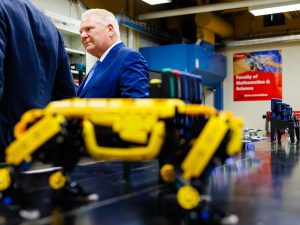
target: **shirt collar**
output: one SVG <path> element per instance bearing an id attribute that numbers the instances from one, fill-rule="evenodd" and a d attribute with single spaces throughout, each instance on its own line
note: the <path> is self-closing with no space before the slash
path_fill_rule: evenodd
<path id="1" fill-rule="evenodd" d="M 103 61 L 108 54 L 111 49 L 116 45 L 122 42 L 120 41 L 118 41 L 116 42 L 108 48 L 100 58 L 99 61 L 102 62 L 103 62 Z"/>

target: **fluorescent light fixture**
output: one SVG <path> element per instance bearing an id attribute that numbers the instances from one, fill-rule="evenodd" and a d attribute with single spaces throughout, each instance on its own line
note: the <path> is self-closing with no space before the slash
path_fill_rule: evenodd
<path id="1" fill-rule="evenodd" d="M 258 16 L 272 14 L 287 12 L 292 11 L 300 10 L 300 1 L 290 1 L 292 2 L 279 3 L 269 4 L 257 6 L 249 7 L 249 10 L 253 15 Z"/>
<path id="2" fill-rule="evenodd" d="M 151 5 L 161 4 L 165 3 L 169 3 L 173 0 L 141 0 Z"/>

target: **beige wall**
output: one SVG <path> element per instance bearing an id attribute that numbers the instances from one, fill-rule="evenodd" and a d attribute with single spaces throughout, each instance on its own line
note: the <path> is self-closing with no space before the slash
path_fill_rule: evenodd
<path id="1" fill-rule="evenodd" d="M 300 110 L 300 42 L 292 42 L 290 43 L 273 44 L 269 44 L 250 46 L 228 48 L 222 51 L 221 53 L 227 56 L 227 77 L 224 82 L 224 109 L 232 111 L 237 115 L 244 117 L 245 123 L 245 128 L 258 128 L 265 129 L 265 121 L 261 116 L 267 112 L 265 111 L 270 111 L 270 101 L 257 101 L 233 102 L 233 54 L 239 52 L 257 51 L 266 50 L 273 50 L 282 49 L 282 64 L 283 72 L 282 70 L 283 92 L 282 94 L 283 98 L 283 102 L 291 105 L 294 110 Z"/>
<path id="2" fill-rule="evenodd" d="M 81 8 L 79 4 L 75 3 L 73 3 L 77 1 L 59 0 L 50 0 L 52 1 L 46 0 L 31 0 L 33 3 L 35 5 L 42 10 L 45 9 L 47 9 L 55 12 L 65 16 L 71 17 L 76 19 L 80 19 L 81 14 L 85 9 Z"/>

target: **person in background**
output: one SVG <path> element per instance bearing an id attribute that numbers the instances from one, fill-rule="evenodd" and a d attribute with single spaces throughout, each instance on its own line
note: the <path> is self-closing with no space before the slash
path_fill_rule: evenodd
<path id="1" fill-rule="evenodd" d="M 76 94 L 73 80 L 70 72 L 68 58 L 65 51 L 63 39 L 56 28 L 50 20 L 28 0 L 1 0 L 0 3 L 0 157 L 2 162 L 4 159 L 4 150 L 14 139 L 13 132 L 14 126 L 19 120 L 22 114 L 27 111 L 34 108 L 43 108 L 52 100 L 56 100 L 74 97 Z"/>
<path id="2" fill-rule="evenodd" d="M 77 96 L 84 98 L 114 98 L 123 97 L 140 98 L 149 96 L 149 75 L 146 61 L 140 53 L 132 49 L 126 47 L 124 43 L 121 42 L 120 37 L 119 25 L 114 15 L 110 12 L 104 9 L 90 9 L 83 13 L 80 28 L 81 40 L 87 52 L 99 59 L 97 61 L 77 90 Z"/>

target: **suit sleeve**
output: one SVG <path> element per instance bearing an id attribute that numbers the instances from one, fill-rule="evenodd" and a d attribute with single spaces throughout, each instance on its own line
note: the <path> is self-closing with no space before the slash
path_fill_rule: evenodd
<path id="1" fill-rule="evenodd" d="M 6 34 L 6 30 L 5 19 L 2 13 L 0 11 L 0 99 L 1 99 L 4 87 L 4 81 L 5 83 L 4 76 L 4 64 L 5 54 L 7 43 Z"/>
<path id="2" fill-rule="evenodd" d="M 71 72 L 69 68 L 69 63 L 67 54 L 62 44 L 61 51 L 61 56 L 59 61 L 58 62 L 58 66 L 56 75 L 56 79 L 54 87 L 52 99 L 54 100 L 58 100 L 63 99 L 75 97 L 76 95 L 75 91 L 75 87 Z M 63 43 L 63 42 L 61 39 L 62 43 Z"/>
<path id="3" fill-rule="evenodd" d="M 123 62 L 121 67 L 120 82 L 121 96 L 124 97 L 138 98 L 149 97 L 149 76 L 148 67 L 145 59 L 139 52 L 133 51 L 128 54 L 128 55 Z"/>

